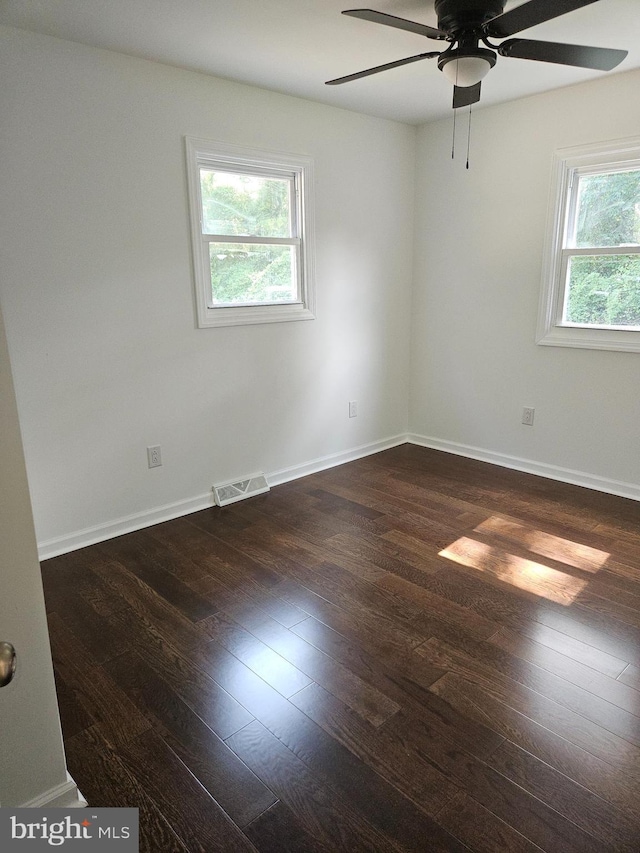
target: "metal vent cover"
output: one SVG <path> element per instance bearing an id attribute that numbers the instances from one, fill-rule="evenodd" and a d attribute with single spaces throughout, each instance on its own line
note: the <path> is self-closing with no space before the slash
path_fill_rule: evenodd
<path id="1" fill-rule="evenodd" d="M 267 492 L 271 489 L 263 473 L 259 473 L 240 480 L 213 486 L 214 497 L 216 505 L 220 506 L 224 506 L 252 496 Z"/>

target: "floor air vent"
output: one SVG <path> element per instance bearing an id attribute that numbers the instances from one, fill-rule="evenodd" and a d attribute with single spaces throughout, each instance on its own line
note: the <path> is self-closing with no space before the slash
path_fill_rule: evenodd
<path id="1" fill-rule="evenodd" d="M 238 481 L 213 486 L 214 497 L 216 505 L 220 506 L 224 506 L 249 497 L 267 492 L 270 488 L 267 482 L 264 474 L 260 473 Z"/>

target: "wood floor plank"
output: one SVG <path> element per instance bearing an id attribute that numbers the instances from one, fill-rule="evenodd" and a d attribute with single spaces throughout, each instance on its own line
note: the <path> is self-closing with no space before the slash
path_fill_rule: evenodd
<path id="1" fill-rule="evenodd" d="M 412 554 L 417 561 L 417 565 L 427 574 L 440 571 L 442 567 L 441 561 L 438 557 L 439 552 L 448 545 L 451 540 L 457 538 L 461 531 L 446 537 L 447 541 L 436 544 L 424 540 L 395 527 L 382 535 L 381 539 L 393 544 L 396 548 L 401 549 L 404 553 L 408 552 Z M 465 524 L 462 529 L 467 529 Z"/>
<path id="2" fill-rule="evenodd" d="M 494 516 L 477 525 L 474 532 L 486 533 L 497 536 L 501 539 L 524 547 L 533 553 L 544 557 L 548 557 L 558 562 L 595 574 L 605 566 L 610 556 L 608 552 L 550 534 L 529 525 L 521 524 Z"/>
<path id="3" fill-rule="evenodd" d="M 242 544 L 249 546 L 254 557 L 279 570 L 286 576 L 291 575 L 295 568 L 300 566 L 316 571 L 325 564 L 330 564 L 349 573 L 359 580 L 374 581 L 386 574 L 388 566 L 385 561 L 387 557 L 376 552 L 377 556 L 372 559 L 360 554 L 357 550 L 341 546 L 342 536 L 346 540 L 356 539 L 353 534 L 339 534 L 329 539 L 320 539 L 286 524 L 262 517 L 251 529 L 252 537 L 245 536 Z M 371 534 L 361 531 L 357 532 L 357 542 Z M 374 540 L 378 542 L 378 536 L 373 536 Z M 391 547 L 390 552 L 395 553 Z"/>
<path id="4" fill-rule="evenodd" d="M 223 740 L 255 719 L 248 711 L 196 665 L 188 652 L 180 651 L 161 635 L 151 630 L 149 626 L 145 626 L 144 630 L 140 630 L 135 621 L 130 619 L 128 623 L 131 629 L 135 650 L 155 674 L 164 679 L 183 701 Z M 119 614 L 117 618 L 126 619 L 124 615 Z"/>
<path id="5" fill-rule="evenodd" d="M 605 593 L 601 590 L 594 591 L 588 585 L 580 594 L 578 600 L 583 607 L 619 621 L 636 629 L 640 629 L 640 608 L 638 604 L 640 600 L 639 596 L 634 596 L 631 602 L 623 602 L 617 599 L 609 593 Z"/>
<path id="6" fill-rule="evenodd" d="M 383 578 L 389 573 L 411 580 L 438 568 L 434 555 L 430 562 L 420 555 L 414 554 L 412 550 L 404 547 L 404 543 L 399 543 L 387 538 L 395 528 L 380 536 L 361 534 L 337 534 L 327 541 L 333 552 L 347 556 L 367 566 L 375 567 L 378 571 L 370 571 L 368 580 L 374 581 Z M 337 558 L 333 557 L 334 562 L 338 562 Z"/>
<path id="7" fill-rule="evenodd" d="M 289 483 L 275 496 L 272 491 L 265 502 L 258 500 L 233 505 L 228 509 L 231 513 L 241 515 L 247 523 L 240 538 L 227 531 L 227 538 L 231 537 L 230 541 L 241 543 L 246 547 L 246 553 L 253 552 L 259 561 L 277 570 L 280 559 L 298 561 L 305 565 L 311 566 L 326 559 L 324 538 L 313 535 L 312 529 L 291 525 L 286 521 L 290 511 L 296 512 L 304 508 L 307 515 L 317 510 L 318 500 L 309 497 L 307 489 L 301 491 L 296 488 L 295 484 Z M 274 507 L 274 498 L 278 506 L 286 508 L 276 517 L 269 513 Z M 325 532 L 329 531 L 330 519 L 320 517 Z M 276 538 L 278 547 L 274 548 Z"/>
<path id="8" fill-rule="evenodd" d="M 491 667 L 481 663 L 479 659 L 437 640 L 430 640 L 416 651 L 430 662 L 463 676 L 467 680 L 479 684 L 489 693 L 502 701 L 506 700 L 515 708 L 558 734 L 587 749 L 597 756 L 624 769 L 640 781 L 640 747 L 610 730 L 616 726 L 612 721 L 607 729 L 587 717 L 586 712 L 596 717 L 602 709 L 597 705 L 595 712 L 592 708 L 573 710 L 568 706 L 572 703 L 571 685 L 566 683 L 562 695 L 555 697 L 567 703 L 562 704 L 540 693 L 535 689 Z M 549 680 L 529 669 L 527 681 L 538 686 Z M 627 724 L 625 719 L 620 725 Z M 628 734 L 634 734 L 633 729 Z"/>
<path id="9" fill-rule="evenodd" d="M 56 662 L 56 669 L 82 709 L 85 714 L 101 724 L 102 729 L 113 743 L 122 743 L 135 738 L 149 728 L 149 723 L 127 696 L 79 643 L 67 629 L 63 619 L 57 613 L 49 614 L 49 624 L 52 654 Z"/>
<path id="10" fill-rule="evenodd" d="M 364 608 L 358 608 L 348 603 L 346 608 L 342 606 L 345 602 L 341 596 L 328 589 L 313 577 L 307 576 L 301 573 L 298 581 L 285 580 L 276 589 L 280 596 L 304 609 L 311 615 L 331 626 L 346 636 L 367 636 L 373 644 L 382 643 L 396 648 L 401 654 L 411 650 L 425 640 L 424 634 L 413 632 L 405 626 L 398 626 L 394 622 Z"/>
<path id="11" fill-rule="evenodd" d="M 55 675 L 56 692 L 61 721 L 62 730 L 65 740 L 71 738 L 90 727 L 97 721 L 92 708 L 79 702 L 74 692 L 67 684 L 62 674 L 62 667 L 57 667 Z"/>
<path id="12" fill-rule="evenodd" d="M 433 849 L 456 851 L 462 849 L 455 841 L 450 847 L 448 836 L 443 836 L 441 847 L 436 846 L 438 839 L 433 837 L 433 824 L 409 801 L 400 795 L 395 788 L 309 719 L 225 650 L 213 643 L 196 651 L 202 666 L 213 674 L 218 682 L 253 714 L 257 720 L 334 790 L 349 801 L 353 809 L 401 848 L 422 853 L 424 838 L 428 837 L 433 843 Z"/>
<path id="13" fill-rule="evenodd" d="M 478 685 L 450 672 L 430 688 L 467 718 L 492 726 L 506 738 L 568 777 L 632 817 L 637 817 L 640 794 L 640 782 L 631 778 L 621 769 L 595 756 L 587 749 L 577 746 L 509 705 L 496 699 Z"/>
<path id="14" fill-rule="evenodd" d="M 257 582 L 256 577 L 264 581 L 260 565 L 248 560 L 241 552 L 230 549 L 210 534 L 185 520 L 178 519 L 153 529 L 152 534 L 168 550 L 188 557 L 190 561 L 205 571 L 204 575 L 188 582 L 191 588 L 208 598 L 215 606 L 215 612 L 231 602 L 248 599 L 254 602 L 273 617 L 288 627 L 307 617 L 306 613 L 270 593 L 262 583 Z M 274 576 L 269 572 L 267 586 L 271 587 Z"/>
<path id="15" fill-rule="evenodd" d="M 266 644 L 308 676 L 307 685 L 314 681 L 345 702 L 348 706 L 374 726 L 378 726 L 399 710 L 399 705 L 375 687 L 363 680 L 349 668 L 333 658 L 327 655 L 295 633 L 285 629 L 273 620 L 251 608 L 236 608 L 230 613 L 234 620 Z"/>
<path id="16" fill-rule="evenodd" d="M 613 616 L 582 607 L 579 601 L 568 611 L 543 606 L 537 611 L 536 621 L 622 659 L 630 658 L 631 663 L 640 659 L 640 630 L 617 619 Z"/>
<path id="17" fill-rule="evenodd" d="M 110 558 L 127 566 L 127 570 L 154 591 L 162 599 L 192 621 L 197 621 L 215 612 L 215 608 L 210 601 L 199 595 L 182 580 L 178 573 L 186 574 L 185 567 L 198 568 L 188 560 L 167 560 L 162 548 L 156 545 L 152 537 L 144 534 L 135 533 L 126 535 L 101 544 L 101 550 Z M 203 575 L 203 569 L 198 572 L 189 573 L 191 578 L 196 574 Z"/>
<path id="18" fill-rule="evenodd" d="M 239 828 L 245 826 L 276 802 L 276 798 L 195 713 L 179 697 L 176 693 L 135 654 L 129 654 L 126 659 L 115 659 L 105 667 L 115 681 L 122 687 L 151 722 L 156 733 L 161 730 L 163 739 Z"/>
<path id="19" fill-rule="evenodd" d="M 370 612 L 391 620 L 398 625 L 405 625 L 409 627 L 417 615 L 421 612 L 419 603 L 400 599 L 386 588 L 384 584 L 384 579 L 372 583 L 352 577 L 350 573 L 333 563 L 329 562 L 324 562 L 315 569 L 315 573 L 325 589 L 340 590 L 344 607 L 349 603 L 352 607 L 364 608 Z"/>
<path id="20" fill-rule="evenodd" d="M 225 614 L 219 614 L 209 618 L 203 622 L 203 628 L 209 636 L 241 661 L 250 669 L 284 696 L 289 697 L 311 683 L 311 679 L 299 669 Z"/>
<path id="21" fill-rule="evenodd" d="M 430 512 L 419 514 L 412 511 L 406 511 L 399 514 L 393 512 L 393 525 L 390 531 L 380 533 L 383 539 L 394 540 L 393 533 L 402 534 L 429 547 L 434 555 L 459 535 L 461 526 L 464 528 L 468 526 L 466 522 L 461 525 L 455 514 L 451 514 L 450 508 L 439 510 L 431 506 Z"/>
<path id="22" fill-rule="evenodd" d="M 613 678 L 605 675 L 517 632 L 507 628 L 503 628 L 491 637 L 490 643 L 520 659 L 525 660 L 552 673 L 563 680 L 579 687 L 635 717 L 640 717 L 640 692 Z M 633 738 L 634 722 L 627 717 L 620 719 L 620 728 L 636 743 L 637 735 Z M 613 712 L 606 706 L 601 706 L 600 716 L 604 716 L 610 726 Z M 577 694 L 576 704 L 584 710 L 585 704 L 583 694 Z M 550 695 L 546 690 L 540 689 L 546 695 Z M 586 715 L 593 719 L 591 714 Z"/>
<path id="23" fill-rule="evenodd" d="M 365 483 L 364 477 L 354 477 L 349 473 L 343 478 L 344 468 L 341 472 L 332 471 L 326 474 L 323 483 L 324 488 L 330 489 L 332 493 L 351 499 L 357 499 L 366 506 L 384 513 L 396 519 L 399 515 L 413 523 L 418 523 L 421 518 L 428 525 L 434 521 L 441 523 L 460 525 L 465 529 L 474 526 L 487 518 L 485 512 L 474 510 L 473 506 L 463 502 L 458 502 L 455 507 L 450 500 L 437 495 L 428 500 L 428 493 L 423 493 L 423 501 L 419 504 L 384 492 L 384 484 L 381 480 L 380 473 L 370 472 Z M 392 538 L 392 531 L 380 535 L 382 539 Z M 388 473 L 386 466 L 377 470 L 383 474 Z"/>
<path id="24" fill-rule="evenodd" d="M 188 648 L 200 643 L 202 639 L 201 633 L 189 619 L 162 599 L 146 583 L 127 571 L 121 564 L 114 562 L 106 562 L 98 565 L 91 565 L 91 571 L 99 576 L 114 593 L 120 596 L 142 621 L 155 626 L 178 646 Z"/>
<path id="25" fill-rule="evenodd" d="M 392 497 L 401 501 L 405 501 L 415 507 L 420 507 L 436 513 L 449 513 L 450 517 L 474 508 L 476 494 L 468 495 L 460 491 L 455 493 L 455 486 L 451 488 L 445 485 L 445 489 L 440 488 L 442 483 L 438 482 L 438 488 L 434 488 L 433 480 L 423 473 L 400 471 L 389 472 L 384 470 L 367 473 L 363 478 L 364 484 L 377 489 Z"/>
<path id="26" fill-rule="evenodd" d="M 507 550 L 481 541 L 471 536 L 462 536 L 442 551 L 440 556 L 480 572 L 491 574 L 500 581 L 562 605 L 567 606 L 583 593 L 588 583 L 587 578 L 579 578 L 555 568 L 548 567 L 543 562 L 514 555 Z"/>
<path id="27" fill-rule="evenodd" d="M 503 739 L 489 728 L 456 714 L 453 709 L 440 702 L 433 702 L 434 695 L 430 690 L 430 686 L 445 674 L 443 670 L 418 662 L 389 657 L 385 659 L 380 653 L 374 658 L 331 628 L 311 617 L 292 629 L 327 653 L 342 661 L 365 677 L 379 684 L 386 694 L 391 697 L 406 710 L 412 711 L 422 724 L 427 725 L 436 733 L 441 732 L 452 737 L 474 755 L 480 757 L 492 751 Z"/>
<path id="28" fill-rule="evenodd" d="M 281 799 L 290 806 L 296 806 L 296 813 L 306 815 L 310 805 L 300 801 L 303 797 L 313 801 L 313 825 L 316 831 L 323 830 L 325 834 L 322 841 L 335 850 L 424 850 L 425 840 L 433 851 L 461 851 L 465 849 L 451 837 L 426 818 L 416 820 L 413 826 L 395 827 L 393 840 L 365 821 L 356 813 L 341 807 L 341 801 L 330 792 L 319 787 L 317 780 L 297 758 L 262 726 L 257 721 L 230 738 L 228 743 L 251 768 L 272 788 L 277 791 Z M 425 835 L 425 825 L 430 831 Z"/>
<path id="29" fill-rule="evenodd" d="M 455 601 L 474 612 L 500 625 L 509 625 L 515 627 L 523 620 L 535 620 L 535 616 L 541 607 L 547 607 L 547 602 L 543 606 L 539 598 L 500 581 L 494 577 L 443 559 L 440 572 L 431 575 L 426 582 L 427 587 L 442 597 Z"/>
<path id="30" fill-rule="evenodd" d="M 216 613 L 238 605 L 255 606 L 262 610 L 281 624 L 288 628 L 307 618 L 307 614 L 280 598 L 259 588 L 250 582 L 240 586 L 232 592 L 221 584 L 218 578 L 207 576 L 191 584 L 192 588 L 203 595 L 210 598 L 216 605 Z"/>
<path id="31" fill-rule="evenodd" d="M 101 615 L 107 615 L 117 609 L 124 606 L 124 601 L 113 594 L 113 590 L 91 571 L 91 566 L 107 562 L 94 548 L 88 547 L 41 562 L 41 569 L 47 612 L 58 610 L 64 612 L 71 609 L 69 597 L 79 597 L 92 607 L 95 612 Z"/>
<path id="32" fill-rule="evenodd" d="M 189 554 L 165 546 L 165 536 L 172 527 L 173 522 L 167 522 L 137 531 L 115 539 L 102 544 L 102 548 L 112 554 L 113 559 L 122 562 L 122 558 L 126 558 L 126 563 L 130 570 L 139 565 L 155 567 L 183 582 L 188 583 L 196 580 L 203 576 L 205 569 L 200 563 L 191 559 Z M 124 557 L 127 553 L 131 557 Z"/>
<path id="33" fill-rule="evenodd" d="M 478 525 L 465 538 L 498 554 L 502 555 L 500 559 L 504 561 L 506 557 L 513 564 L 517 561 L 522 561 L 527 565 L 531 562 L 539 575 L 542 566 L 585 584 L 580 596 L 581 603 L 585 606 L 611 609 L 612 603 L 637 611 L 640 605 L 640 585 L 627 568 L 611 560 L 609 552 L 538 531 L 510 522 L 505 536 L 500 531 L 504 520 L 494 517 Z M 606 599 L 608 605 L 591 601 L 593 596 Z M 514 528 L 521 532 L 517 535 L 510 533 Z M 492 528 L 497 528 L 497 532 L 493 532 Z M 457 540 L 452 547 L 456 548 Z"/>
<path id="34" fill-rule="evenodd" d="M 472 610 L 491 619 L 507 625 L 517 630 L 523 621 L 539 623 L 558 632 L 619 659 L 640 658 L 640 633 L 638 629 L 606 614 L 586 608 L 577 600 L 569 607 L 558 605 L 502 583 L 490 575 L 479 574 L 475 569 L 459 566 L 447 572 L 455 583 L 470 596 L 476 598 L 469 605 Z"/>
<path id="35" fill-rule="evenodd" d="M 161 850 L 170 853 L 190 853 L 175 832 L 134 772 L 127 768 L 118 753 L 100 733 L 99 727 L 93 727 L 65 740 L 65 751 L 69 770 L 90 806 L 98 808 L 135 808 L 139 810 L 139 853 L 157 853 Z"/>
<path id="36" fill-rule="evenodd" d="M 223 522 L 217 523 L 217 515 L 206 510 L 181 518 L 175 519 L 153 529 L 153 536 L 168 550 L 173 554 L 183 554 L 196 565 L 201 567 L 207 575 L 217 578 L 232 590 L 253 582 L 258 588 L 268 588 L 273 585 L 274 576 L 236 549 L 226 545 L 214 535 Z M 234 517 L 225 512 L 224 524 L 228 527 Z M 248 526 L 243 522 L 241 529 Z M 218 515 L 222 520 L 222 512 Z"/>
<path id="37" fill-rule="evenodd" d="M 92 805 L 140 807 L 142 851 L 186 853 L 229 851 L 320 853 L 367 850 L 423 853 L 636 853 L 640 848 L 640 545 L 638 503 L 474 460 L 407 444 L 277 486 L 265 494 L 223 508 L 214 507 L 43 562 L 43 580 L 62 723 L 71 772 Z"/>
<path id="38" fill-rule="evenodd" d="M 174 753 L 156 733 L 148 731 L 122 748 L 120 753 L 127 769 L 134 775 L 156 803 L 169 822 L 173 830 L 189 850 L 200 853 L 248 853 L 255 850 L 254 846 L 232 821 Z"/>
<path id="39" fill-rule="evenodd" d="M 378 566 L 373 562 L 357 555 L 329 540 L 323 540 L 320 545 L 311 537 L 303 537 L 299 531 L 282 524 L 275 525 L 263 518 L 253 528 L 267 547 L 268 557 L 263 552 L 262 559 L 274 559 L 275 555 L 286 555 L 295 562 L 312 569 L 316 566 L 329 561 L 351 573 L 357 578 L 373 581 L 385 574 L 386 570 Z"/>
<path id="40" fill-rule="evenodd" d="M 396 788 L 427 814 L 433 817 L 456 795 L 459 789 L 431 765 L 416 761 L 415 756 L 404 751 L 385 731 L 375 731 L 352 712 L 347 706 L 316 684 L 312 684 L 291 698 L 292 703 L 367 764 L 394 784 Z"/>
<path id="41" fill-rule="evenodd" d="M 307 498 L 303 495 L 297 494 L 294 502 L 280 492 L 272 492 L 255 500 L 256 509 L 277 522 L 282 523 L 297 531 L 304 537 L 318 543 L 340 532 L 350 533 L 358 530 L 353 524 L 343 520 L 329 517 L 317 511 L 317 501 Z M 237 535 L 237 540 L 248 548 L 252 546 L 250 541 L 246 542 L 241 535 Z M 225 535 L 220 531 L 219 536 Z"/>
<path id="42" fill-rule="evenodd" d="M 578 663 L 583 664 L 603 674 L 615 679 L 628 667 L 627 662 L 547 626 L 541 623 L 525 620 L 520 623 L 517 629 L 518 633 L 567 657 Z"/>
<path id="43" fill-rule="evenodd" d="M 329 511 L 333 513 L 347 512 L 352 516 L 359 516 L 374 520 L 384 517 L 386 513 L 375 509 L 359 501 L 347 499 L 331 491 L 321 488 L 314 488 L 309 491 L 310 495 L 318 499 L 320 507 L 325 511 Z"/>
<path id="44" fill-rule="evenodd" d="M 245 828 L 245 833 L 260 853 L 332 853 L 331 849 L 309 833 L 296 818 L 292 810 L 279 800 L 275 805 L 266 811 Z"/>
<path id="45" fill-rule="evenodd" d="M 373 533 L 381 533 L 385 531 L 390 521 L 388 514 L 367 506 L 361 502 L 344 498 L 318 484 L 320 488 L 313 488 L 315 484 L 311 483 L 311 487 L 297 490 L 298 497 L 302 499 L 304 506 L 312 508 L 319 516 L 334 522 L 335 526 L 334 532 L 355 533 L 359 531 L 369 531 Z"/>
<path id="46" fill-rule="evenodd" d="M 68 592 L 63 596 L 59 596 L 54 611 L 63 618 L 66 626 L 79 640 L 89 653 L 95 662 L 100 664 L 120 655 L 128 650 L 131 644 L 130 638 L 127 633 L 114 626 L 105 616 L 99 613 L 80 595 L 76 594 L 72 596 Z"/>
<path id="47" fill-rule="evenodd" d="M 561 774 L 552 767 L 511 743 L 506 741 L 491 755 L 490 762 L 492 767 L 549 805 L 555 810 L 596 838 L 622 852 L 635 853 L 640 845 L 640 823 L 631 819 L 610 804 Z"/>
<path id="48" fill-rule="evenodd" d="M 540 847 L 527 839 L 508 824 L 503 821 L 463 792 L 461 790 L 456 796 L 438 815 L 438 821 L 454 835 L 477 853 L 539 853 Z"/>
<path id="49" fill-rule="evenodd" d="M 213 554 L 216 562 L 220 561 L 240 582 L 244 582 L 245 578 L 249 578 L 259 585 L 268 590 L 281 581 L 281 577 L 278 573 L 251 557 L 245 544 L 244 530 L 237 531 L 231 526 L 219 523 L 215 513 L 211 511 L 204 511 L 190 515 L 186 523 L 197 528 L 213 537 L 213 541 L 209 540 L 208 548 L 209 554 Z"/>
<path id="50" fill-rule="evenodd" d="M 597 674 L 545 647 L 536 644 L 512 632 L 502 630 L 487 643 L 479 642 L 469 643 L 463 634 L 450 647 L 481 665 L 485 673 L 498 673 L 541 694 L 559 704 L 581 715 L 590 721 L 640 747 L 640 721 L 635 691 Z M 429 653 L 418 648 L 416 652 L 429 658 Z M 627 710 L 621 705 L 628 705 L 631 710 Z M 601 698 L 601 693 L 606 694 L 606 698 Z"/>
<path id="51" fill-rule="evenodd" d="M 413 619 L 412 624 L 420 629 L 421 633 L 428 635 L 430 630 L 429 619 L 435 614 L 440 619 L 467 632 L 472 632 L 480 639 L 484 639 L 490 636 L 498 630 L 499 625 L 448 599 L 444 599 L 422 587 L 418 587 L 402 578 L 390 576 L 375 584 L 395 594 L 403 600 L 409 602 L 414 602 L 422 608 Z"/>
<path id="52" fill-rule="evenodd" d="M 256 720 L 226 741 L 231 748 L 264 783 L 274 790 L 282 802 L 294 809 L 307 832 L 324 846 L 334 850 L 351 849 L 375 852 L 387 847 L 391 849 L 398 849 L 355 813 L 344 807 L 338 797 L 320 783 L 313 773 L 299 759 Z"/>
<path id="53" fill-rule="evenodd" d="M 565 853 L 572 851 L 600 853 L 605 850 L 613 851 L 613 847 L 605 845 L 561 816 L 551 807 L 532 795 L 492 768 L 489 763 L 482 761 L 442 738 L 423 737 L 416 739 L 414 721 L 401 712 L 385 724 L 385 731 L 395 738 L 399 745 L 411 750 L 415 756 L 433 765 L 452 782 L 465 790 L 468 795 L 542 849 L 552 851 L 561 850 Z"/>

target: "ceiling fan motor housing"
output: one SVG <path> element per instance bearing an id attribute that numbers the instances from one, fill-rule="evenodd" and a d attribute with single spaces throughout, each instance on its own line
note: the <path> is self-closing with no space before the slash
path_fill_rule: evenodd
<path id="1" fill-rule="evenodd" d="M 435 0 L 435 9 L 438 19 L 438 28 L 455 37 L 461 33 L 480 29 L 483 24 L 502 13 L 504 9 L 505 0 Z"/>

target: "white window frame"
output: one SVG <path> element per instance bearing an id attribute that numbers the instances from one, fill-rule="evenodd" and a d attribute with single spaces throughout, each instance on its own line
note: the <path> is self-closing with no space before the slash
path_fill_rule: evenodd
<path id="1" fill-rule="evenodd" d="M 640 169 L 640 137 L 563 149 L 554 154 L 552 186 L 549 202 L 547 233 L 543 264 L 541 296 L 536 341 L 541 345 L 624 351 L 640 351 L 640 331 L 633 329 L 600 328 L 563 323 L 564 305 L 568 262 L 571 257 L 583 254 L 640 254 L 640 247 L 628 247 L 576 249 L 570 246 L 571 227 L 575 214 L 578 178 L 584 175 Z"/>
<path id="2" fill-rule="evenodd" d="M 313 199 L 313 160 L 308 156 L 259 150 L 193 137 L 185 137 L 193 262 L 198 327 L 202 328 L 315 319 L 315 306 Z M 214 235 L 203 233 L 200 168 L 216 169 L 270 177 L 284 177 L 292 182 L 292 238 L 272 238 L 245 236 Z M 211 303 L 210 243 L 223 240 L 227 242 L 258 243 L 275 243 L 293 245 L 296 251 L 297 297 L 296 302 L 259 304 L 235 306 L 215 306 Z"/>

